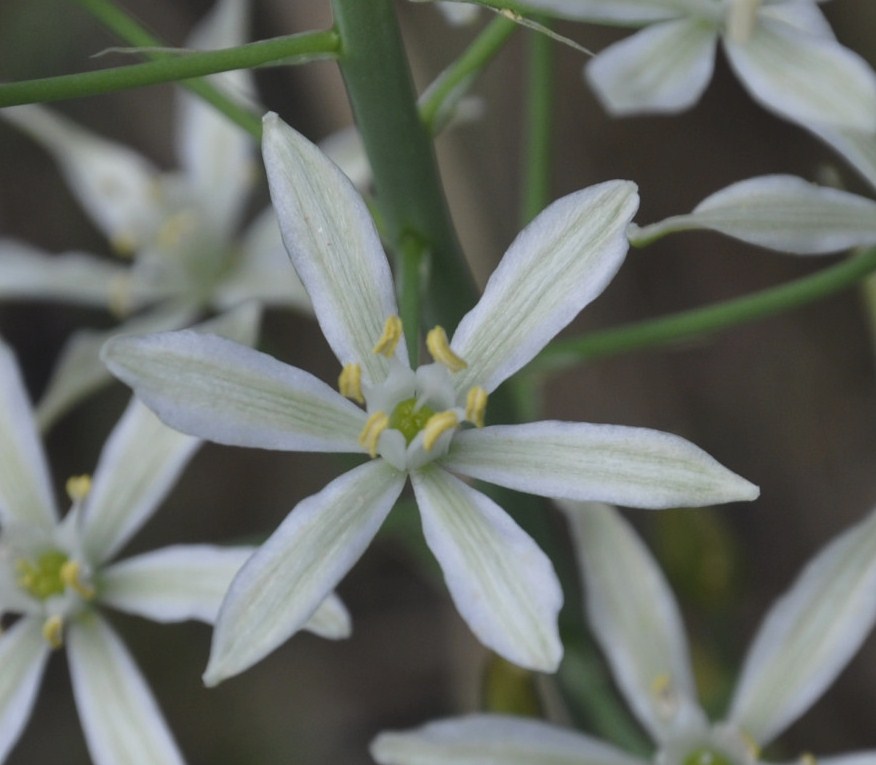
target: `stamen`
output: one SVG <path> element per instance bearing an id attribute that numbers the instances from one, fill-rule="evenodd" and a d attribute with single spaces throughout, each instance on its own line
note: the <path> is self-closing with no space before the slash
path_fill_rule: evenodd
<path id="1" fill-rule="evenodd" d="M 668 720 L 675 716 L 678 708 L 678 701 L 673 688 L 670 674 L 662 674 L 655 677 L 651 683 L 651 692 L 659 712 L 663 718 Z"/>
<path id="2" fill-rule="evenodd" d="M 119 256 L 126 259 L 130 258 L 135 254 L 138 244 L 136 237 L 131 232 L 121 231 L 112 236 L 110 240 L 110 245 L 113 251 Z"/>
<path id="3" fill-rule="evenodd" d="M 803 752 L 800 757 L 801 765 L 817 765 L 817 759 L 812 753 L 808 752 Z"/>
<path id="4" fill-rule="evenodd" d="M 447 410 L 433 415 L 427 422 L 423 430 L 423 447 L 426 452 L 431 451 L 437 441 L 444 432 L 454 429 L 460 424 L 457 415 L 451 410 Z"/>
<path id="5" fill-rule="evenodd" d="M 370 416 L 358 438 L 359 445 L 368 451 L 370 457 L 375 458 L 377 455 L 379 437 L 389 424 L 389 418 L 383 411 L 377 411 Z"/>
<path id="6" fill-rule="evenodd" d="M 73 476 L 68 479 L 66 483 L 66 489 L 68 496 L 73 503 L 78 502 L 84 499 L 91 489 L 91 477 L 86 474 L 77 476 Z"/>
<path id="7" fill-rule="evenodd" d="M 383 333 L 373 349 L 373 353 L 383 355 L 388 358 L 392 357 L 399 342 L 403 335 L 403 328 L 401 318 L 395 314 L 386 319 Z"/>
<path id="8" fill-rule="evenodd" d="M 488 399 L 488 395 L 484 388 L 478 386 L 474 386 L 468 392 L 466 402 L 465 415 L 465 419 L 481 429 L 484 425 L 485 419 L 485 413 Z"/>
<path id="9" fill-rule="evenodd" d="M 158 232 L 157 240 L 159 247 L 169 249 L 179 245 L 187 231 L 191 229 L 195 221 L 194 217 L 190 212 L 184 211 L 171 215 Z"/>
<path id="10" fill-rule="evenodd" d="M 52 649 L 56 650 L 62 646 L 63 642 L 63 618 L 59 615 L 53 615 L 44 622 L 42 629 L 42 635 Z"/>
<path id="11" fill-rule="evenodd" d="M 132 304 L 132 288 L 130 275 L 126 273 L 113 276 L 110 281 L 108 287 L 108 309 L 114 316 L 122 318 L 131 312 Z"/>
<path id="12" fill-rule="evenodd" d="M 745 730 L 740 730 L 739 733 L 748 752 L 752 759 L 759 760 L 761 755 L 761 748 L 757 741 Z M 808 756 L 812 757 L 813 763 L 815 758 L 810 755 Z"/>
<path id="13" fill-rule="evenodd" d="M 84 581 L 81 575 L 81 567 L 78 561 L 72 560 L 67 560 L 61 568 L 60 573 L 60 580 L 66 587 L 73 590 L 86 600 L 92 599 L 95 595 L 95 591 L 93 587 Z"/>
<path id="14" fill-rule="evenodd" d="M 458 372 L 467 367 L 467 363 L 451 350 L 445 330 L 441 326 L 436 326 L 427 333 L 426 340 L 427 349 L 435 361 L 440 362 L 452 372 Z"/>
<path id="15" fill-rule="evenodd" d="M 344 365 L 339 377 L 338 384 L 340 393 L 345 397 L 355 401 L 361 405 L 365 403 L 361 385 L 361 366 L 355 362 L 351 362 Z"/>
<path id="16" fill-rule="evenodd" d="M 728 37 L 733 41 L 739 44 L 747 43 L 753 32 L 756 22 L 757 13 L 762 0 L 731 0 L 726 19 L 726 28 Z"/>

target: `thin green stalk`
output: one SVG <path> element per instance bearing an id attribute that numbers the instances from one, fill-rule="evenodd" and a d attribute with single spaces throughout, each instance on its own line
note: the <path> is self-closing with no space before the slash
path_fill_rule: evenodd
<path id="1" fill-rule="evenodd" d="M 553 104 L 553 41 L 545 35 L 536 33 L 530 35 L 530 45 L 528 53 L 528 66 L 526 128 L 526 142 L 523 193 L 521 217 L 524 225 L 530 222 L 550 202 L 552 112 Z"/>
<path id="2" fill-rule="evenodd" d="M 518 27 L 513 22 L 503 17 L 499 17 L 491 22 L 477 37 L 474 41 L 429 87 L 420 102 L 420 113 L 422 121 L 433 134 L 440 130 L 441 116 L 445 113 L 447 104 L 452 102 L 502 49 L 504 45 Z"/>
<path id="3" fill-rule="evenodd" d="M 457 241 L 441 186 L 430 135 L 420 118 L 413 85 L 404 51 L 392 0 L 333 0 L 332 4 L 342 47 L 339 62 L 355 117 L 373 172 L 378 203 L 382 211 L 388 237 L 396 252 L 403 237 L 408 233 L 421 241 L 430 254 L 430 307 L 434 319 L 453 327 L 477 299 L 477 291 Z"/>
<path id="4" fill-rule="evenodd" d="M 553 372 L 572 367 L 584 361 L 647 348 L 653 348 L 711 333 L 791 310 L 823 298 L 854 285 L 876 269 L 876 247 L 812 275 L 794 280 L 786 284 L 702 308 L 682 312 L 658 319 L 632 323 L 624 326 L 552 343 L 525 369 L 528 374 Z"/>

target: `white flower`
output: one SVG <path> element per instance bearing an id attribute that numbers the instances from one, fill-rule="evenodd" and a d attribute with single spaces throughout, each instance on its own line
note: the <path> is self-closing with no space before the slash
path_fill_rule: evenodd
<path id="1" fill-rule="evenodd" d="M 426 343 L 436 362 L 413 369 L 409 363 L 389 267 L 366 206 L 341 172 L 315 147 L 273 115 L 265 117 L 263 148 L 270 186 L 287 250 L 311 298 L 322 331 L 342 366 L 340 394 L 310 374 L 224 340 L 183 332 L 110 341 L 103 354 L 107 363 L 168 425 L 222 443 L 282 450 L 365 453 L 373 457 L 299 504 L 234 580 L 217 622 L 207 680 L 211 684 L 250 666 L 295 632 L 364 551 L 410 477 L 421 514 L 426 540 L 440 564 L 458 609 L 481 642 L 516 663 L 541 670 L 555 670 L 562 651 L 555 620 L 563 597 L 550 562 L 530 538 L 492 500 L 455 477 L 454 473 L 537 495 L 608 500 L 641 508 L 697 505 L 755 498 L 758 490 L 682 438 L 647 429 L 560 422 L 483 426 L 488 395 L 529 360 L 609 283 L 628 249 L 624 232 L 638 202 L 634 184 L 617 180 L 589 188 L 555 202 L 519 235 L 488 282 L 479 304 L 462 319 L 450 343 L 440 327 L 429 332 Z"/>
<path id="2" fill-rule="evenodd" d="M 760 749 L 806 711 L 838 675 L 871 629 L 876 613 L 876 511 L 833 541 L 808 564 L 789 591 L 772 607 L 749 651 L 726 719 L 711 725 L 697 703 L 687 648 L 678 608 L 664 577 L 640 540 L 612 507 L 563 503 L 572 526 L 588 594 L 588 612 L 593 631 L 608 659 L 618 685 L 644 728 L 651 734 L 656 746 L 655 765 L 750 765 L 760 761 Z M 547 762 L 565 765 L 646 765 L 647 761 L 583 734 L 561 729 L 543 722 L 495 715 L 477 715 L 436 722 L 410 732 L 382 733 L 372 745 L 372 754 L 380 765 L 539 765 Z M 821 765 L 874 762 L 876 751 L 817 759 Z M 816 762 L 812 755 L 803 755 L 801 763 Z"/>
<path id="3" fill-rule="evenodd" d="M 721 42 L 730 64 L 751 96 L 765 108 L 785 118 L 806 125 L 830 125 L 876 132 L 876 75 L 861 57 L 839 44 L 814 0 L 526 0 L 523 5 L 535 11 L 577 20 L 644 27 L 641 31 L 599 53 L 586 65 L 586 76 L 607 109 L 617 115 L 651 112 L 677 112 L 694 105 L 712 77 L 717 42 Z"/>
<path id="4" fill-rule="evenodd" d="M 0 342 L 0 615 L 19 614 L 19 618 L 0 635 L 0 762 L 14 746 L 30 714 L 47 659 L 53 649 L 66 645 L 75 699 L 93 761 L 101 765 L 170 765 L 183 760 L 148 688 L 134 662 L 100 611 L 104 605 L 162 622 L 198 619 L 212 624 L 231 579 L 252 552 L 252 548 L 180 545 L 138 555 L 114 564 L 111 559 L 152 515 L 200 443 L 197 439 L 172 431 L 135 400 L 129 407 L 105 445 L 92 479 L 80 475 L 67 482 L 73 508 L 60 519 L 52 494 L 52 486 L 27 397 L 12 352 Z M 348 616 L 333 595 L 320 609 L 307 628 L 329 637 L 343 637 L 349 630 Z"/>
<path id="5" fill-rule="evenodd" d="M 38 411 L 44 426 L 83 396 L 110 378 L 98 360 L 99 348 L 110 334 L 175 329 L 189 325 L 204 309 L 223 310 L 251 298 L 267 305 L 307 308 L 307 297 L 287 262 L 273 210 L 265 208 L 242 233 L 238 233 L 254 178 L 252 137 L 195 95 L 180 91 L 176 113 L 176 149 L 181 169 L 163 172 L 131 148 L 98 136 L 42 106 L 31 105 L 0 110 L 0 114 L 36 140 L 54 156 L 75 196 L 118 253 L 132 262 L 116 263 L 81 252 L 50 256 L 21 241 L 0 240 L 0 297 L 52 300 L 108 308 L 120 318 L 145 308 L 151 308 L 109 331 L 74 333 Z M 244 44 L 248 3 L 242 0 L 221 0 L 186 42 L 189 48 L 220 48 Z M 236 99 L 246 95 L 250 84 L 249 73 L 237 70 L 210 79 Z"/>

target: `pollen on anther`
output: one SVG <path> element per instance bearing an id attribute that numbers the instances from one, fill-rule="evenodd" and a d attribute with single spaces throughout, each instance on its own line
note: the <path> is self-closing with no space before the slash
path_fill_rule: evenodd
<path id="1" fill-rule="evenodd" d="M 65 486 L 68 496 L 72 502 L 78 502 L 84 499 L 91 489 L 91 477 L 86 474 L 77 476 L 73 476 L 68 479 Z"/>
<path id="2" fill-rule="evenodd" d="M 467 363 L 452 351 L 445 330 L 440 326 L 436 326 L 427 333 L 426 340 L 427 349 L 434 360 L 442 364 L 452 372 L 458 372 L 467 367 Z"/>
<path id="3" fill-rule="evenodd" d="M 378 444 L 380 436 L 387 428 L 389 424 L 389 416 L 385 413 L 381 411 L 377 411 L 370 416 L 362 430 L 358 438 L 358 442 L 369 454 L 373 458 L 377 457 Z"/>
<path id="4" fill-rule="evenodd" d="M 42 635 L 52 649 L 59 649 L 63 643 L 63 618 L 59 615 L 54 615 L 47 618 L 43 624 L 42 631 Z"/>
<path id="5" fill-rule="evenodd" d="M 76 560 L 67 560 L 60 569 L 59 576 L 62 583 L 68 588 L 73 590 L 83 598 L 89 600 L 94 597 L 95 591 L 93 587 L 83 580 L 81 573 L 81 565 Z"/>
<path id="6" fill-rule="evenodd" d="M 456 428 L 459 424 L 459 420 L 455 412 L 449 410 L 443 412 L 437 413 L 430 418 L 423 429 L 423 449 L 427 452 L 431 451 L 442 434 L 447 431 Z"/>
<path id="7" fill-rule="evenodd" d="M 485 415 L 488 398 L 488 395 L 485 389 L 479 386 L 474 386 L 468 392 L 466 400 L 465 419 L 479 428 L 483 427 L 485 423 Z"/>
<path id="8" fill-rule="evenodd" d="M 385 323 L 382 335 L 373 348 L 373 352 L 391 358 L 403 334 L 403 326 L 400 317 L 396 315 L 389 316 Z"/>
<path id="9" fill-rule="evenodd" d="M 355 362 L 351 362 L 344 365 L 339 376 L 338 384 L 340 393 L 345 397 L 355 401 L 360 404 L 365 403 L 361 385 L 361 366 Z"/>

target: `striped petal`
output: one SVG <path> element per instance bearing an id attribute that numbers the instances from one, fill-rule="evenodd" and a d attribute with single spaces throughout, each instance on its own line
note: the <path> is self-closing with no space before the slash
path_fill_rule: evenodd
<path id="1" fill-rule="evenodd" d="M 766 744 L 806 711 L 833 681 L 858 649 L 876 620 L 876 512 L 872 512 L 864 521 L 840 535 L 811 560 L 789 590 L 771 609 L 750 648 L 732 704 L 729 718 L 752 736 L 758 743 Z"/>
<path id="2" fill-rule="evenodd" d="M 820 126 L 806 126 L 811 131 L 844 157 L 861 176 L 876 190 L 876 134 L 870 132 L 850 130 Z"/>
<path id="3" fill-rule="evenodd" d="M 324 335 L 341 363 L 360 363 L 368 382 L 381 382 L 387 374 L 387 360 L 372 351 L 383 330 L 387 318 L 398 313 L 389 266 L 367 207 L 347 177 L 318 148 L 280 120 L 275 113 L 264 117 L 263 152 L 272 197 L 286 249 L 309 295 Z M 400 359 L 407 361 L 405 343 L 399 343 L 396 352 Z"/>
<path id="4" fill-rule="evenodd" d="M 320 492 L 300 502 L 277 529 L 247 562 L 236 577 L 221 608 L 214 632 L 210 660 L 203 679 L 210 686 L 252 666 L 302 628 L 365 550 L 397 499 L 405 483 L 405 476 L 381 460 L 373 460 L 350 471 L 329 484 Z"/>
<path id="5" fill-rule="evenodd" d="M 411 478 L 421 515 L 426 542 L 440 563 L 448 587 L 458 610 L 481 642 L 510 661 L 526 668 L 549 672 L 555 671 L 562 656 L 562 645 L 558 635 L 557 617 L 564 596 L 550 561 L 535 543 L 496 503 L 443 470 L 434 467 L 412 473 Z"/>
<path id="6" fill-rule="evenodd" d="M 620 267 L 628 248 L 626 229 L 639 204 L 635 184 L 624 181 L 610 181 L 573 193 L 552 204 L 519 234 L 490 278 L 479 302 L 461 321 L 451 341 L 453 351 L 467 362 L 468 368 L 454 375 L 454 383 L 461 392 L 477 384 L 490 392 L 529 361 L 594 298 L 599 295 Z"/>
<path id="7" fill-rule="evenodd" d="M 454 472 L 524 492 L 549 497 L 589 501 L 603 501 L 632 507 L 659 508 L 706 505 L 755 499 L 759 493 L 757 487 L 724 467 L 702 450 L 678 436 L 654 430 L 621 426 L 545 421 L 521 425 L 492 426 L 464 431 L 455 436 L 441 464 Z"/>

